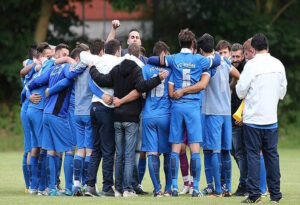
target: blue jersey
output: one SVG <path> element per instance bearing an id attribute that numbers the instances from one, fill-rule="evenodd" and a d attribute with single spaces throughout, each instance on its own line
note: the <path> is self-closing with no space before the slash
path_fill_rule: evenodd
<path id="1" fill-rule="evenodd" d="M 49 96 L 46 101 L 45 104 L 44 113 L 49 114 L 55 115 L 61 117 L 66 118 L 68 113 L 69 101 L 72 88 L 71 83 L 71 85 L 60 92 Z M 45 85 L 48 85 L 50 90 L 57 82 L 58 82 L 66 77 L 69 68 L 71 64 L 67 63 L 63 64 L 60 64 L 53 66 L 51 70 L 49 70 L 41 76 L 37 78 L 31 83 L 30 87 L 37 87 Z"/>
<path id="2" fill-rule="evenodd" d="M 182 88 L 193 85 L 200 81 L 202 73 L 208 71 L 211 65 L 211 60 L 199 54 L 193 54 L 189 52 L 182 52 L 177 54 L 172 55 L 168 55 L 165 57 L 166 65 L 171 68 L 173 73 L 174 89 L 175 91 Z M 174 101 L 174 102 L 183 103 L 190 101 L 195 101 L 199 102 L 201 100 L 201 96 L 200 92 L 196 93 L 183 95 L 180 99 Z"/>
<path id="3" fill-rule="evenodd" d="M 39 94 L 42 98 L 40 102 L 36 104 L 31 102 L 29 103 L 29 107 L 34 107 L 34 108 L 43 110 L 44 109 L 45 97 L 45 91 L 47 87 L 45 86 L 39 86 L 41 87 L 37 87 L 34 89 L 29 89 L 31 93 L 31 94 L 35 93 Z M 47 72 L 51 69 L 54 64 L 54 60 L 45 60 L 47 61 L 43 62 L 41 69 L 38 72 L 34 73 L 32 78 L 31 81 L 28 82 L 28 88 L 29 88 L 33 80 Z"/>
<path id="4" fill-rule="evenodd" d="M 142 71 L 144 79 L 147 80 L 152 78 L 158 75 L 161 71 L 165 70 L 169 71 L 169 74 L 167 78 L 161 82 L 161 84 L 146 93 L 146 101 L 143 110 L 142 114 L 142 118 L 147 118 L 160 117 L 165 115 L 170 114 L 170 109 L 171 103 L 168 94 L 168 85 L 169 79 L 171 75 L 171 69 L 165 67 L 163 68 L 148 64 L 143 67 Z"/>
<path id="5" fill-rule="evenodd" d="M 33 75 L 35 72 L 35 65 L 30 71 L 29 73 L 24 76 L 26 77 L 22 77 L 21 80 L 23 88 L 21 92 L 21 100 L 22 106 L 21 111 L 26 111 L 28 107 L 29 103 L 29 99 L 26 96 L 26 89 L 24 87 L 31 79 Z M 32 64 L 34 60 L 28 59 L 26 63 L 26 66 Z"/>

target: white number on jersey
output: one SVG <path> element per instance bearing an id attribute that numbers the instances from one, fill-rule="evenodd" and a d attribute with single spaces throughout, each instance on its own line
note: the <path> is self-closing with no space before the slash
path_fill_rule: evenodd
<path id="1" fill-rule="evenodd" d="M 182 71 L 182 76 L 183 74 L 182 78 L 183 82 L 182 83 L 182 87 L 186 87 L 191 85 L 191 84 L 190 69 L 188 69 L 184 68 Z"/>

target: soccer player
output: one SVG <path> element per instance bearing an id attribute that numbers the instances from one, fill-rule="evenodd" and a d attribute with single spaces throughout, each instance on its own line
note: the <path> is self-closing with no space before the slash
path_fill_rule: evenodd
<path id="1" fill-rule="evenodd" d="M 139 117 L 141 110 L 141 104 L 140 100 L 136 98 L 134 101 L 124 104 L 123 103 L 124 99 L 122 98 L 135 89 L 140 92 L 144 92 L 160 84 L 162 79 L 166 78 L 168 74 L 167 72 L 162 72 L 156 77 L 146 81 L 145 82 L 142 76 L 142 71 L 139 65 L 143 65 L 141 61 L 138 58 L 140 54 L 140 48 L 141 47 L 134 43 L 129 46 L 129 54 L 132 54 L 131 59 L 132 60 L 126 59 L 120 64 L 116 66 L 106 75 L 101 74 L 93 65 L 90 70 L 91 77 L 98 86 L 114 87 L 114 103 L 115 107 L 114 112 L 114 121 L 116 144 L 116 169 L 115 174 L 116 186 L 116 190 L 121 193 L 123 192 L 123 197 L 131 197 L 136 196 L 131 183 L 134 164 L 134 159 L 137 135 L 138 133 L 138 127 Z M 123 166 L 123 158 L 124 160 L 124 169 Z"/>
<path id="2" fill-rule="evenodd" d="M 200 86 L 190 92 L 185 94 L 185 87 L 199 83 L 201 85 L 205 82 L 207 84 L 208 82 L 207 77 L 202 78 L 209 75 L 201 75 L 208 71 L 211 66 L 216 66 L 220 64 L 220 57 L 217 53 L 213 60 L 202 56 L 202 55 L 192 53 L 193 47 L 193 43 L 195 36 L 190 30 L 185 29 L 180 32 L 178 36 L 181 52 L 177 54 L 164 56 L 165 58 L 160 57 L 159 62 L 162 65 L 166 65 L 172 69 L 175 93 L 174 95 L 176 100 L 172 102 L 170 128 L 170 136 L 169 140 L 172 144 L 172 150 L 170 159 L 172 174 L 172 196 L 178 196 L 178 186 L 177 182 L 179 161 L 179 155 L 184 134 L 184 127 L 186 127 L 189 142 L 192 154 L 191 155 L 191 162 L 193 174 L 193 197 L 198 197 L 203 195 L 199 191 L 199 185 L 201 164 L 200 159 L 200 142 L 202 142 L 202 135 L 200 101 L 201 96 L 199 91 L 205 87 L 205 86 Z M 153 61 L 148 61 L 158 65 L 157 58 L 153 57 Z"/>
<path id="3" fill-rule="evenodd" d="M 216 49 L 220 54 L 220 55 L 228 59 L 229 61 L 230 59 L 231 44 L 227 41 L 225 40 L 221 40 L 217 43 L 216 48 Z"/>
<path id="4" fill-rule="evenodd" d="M 31 170 L 31 182 L 30 193 L 35 195 L 38 191 L 38 187 L 42 191 L 44 191 L 46 187 L 46 174 L 45 172 L 46 162 L 45 158 L 47 153 L 43 150 L 39 151 L 42 146 L 43 133 L 42 128 L 43 114 L 45 99 L 45 92 L 46 86 L 42 86 L 30 91 L 27 88 L 27 97 L 28 95 L 30 100 L 27 111 L 27 115 L 32 133 L 31 144 L 32 149 L 31 152 L 30 164 Z M 49 60 L 51 57 L 51 50 L 50 46 L 46 43 L 40 43 L 37 48 L 38 56 L 39 61 L 41 61 L 42 65 L 39 71 L 33 74 L 32 80 L 28 82 L 28 87 L 31 83 L 31 81 L 40 76 L 44 73 L 51 69 L 52 65 L 54 64 L 54 60 Z"/>
<path id="5" fill-rule="evenodd" d="M 231 160 L 230 156 L 231 144 L 231 122 L 230 99 L 229 75 L 230 76 L 238 79 L 240 74 L 236 68 L 232 66 L 230 62 L 226 58 L 222 58 L 221 63 L 216 69 L 216 73 L 212 76 L 208 85 L 203 92 L 202 108 L 202 112 L 204 115 L 204 120 L 203 124 L 204 134 L 203 145 L 205 172 L 208 186 L 202 191 L 203 195 L 215 194 L 215 196 L 231 196 Z M 211 35 L 206 33 L 200 38 L 198 43 L 201 54 L 208 57 L 213 55 L 214 49 L 214 39 Z M 225 172 L 225 182 L 226 186 L 223 194 L 222 192 L 220 171 L 221 158 L 223 158 L 222 162 Z"/>
<path id="6" fill-rule="evenodd" d="M 141 150 L 146 153 L 147 151 L 149 172 L 154 188 L 153 192 L 155 197 L 160 197 L 164 195 L 161 190 L 160 173 L 160 162 L 159 155 L 162 154 L 164 155 L 164 164 L 165 180 L 166 182 L 164 194 L 166 196 L 170 196 L 171 192 L 171 174 L 169 165 L 170 159 L 171 145 L 168 140 L 169 140 L 170 111 L 171 104 L 170 100 L 168 96 L 168 82 L 171 71 L 169 68 L 155 66 L 148 64 L 142 68 L 143 75 L 145 80 L 147 80 L 159 75 L 160 71 L 166 70 L 169 72 L 169 76 L 164 80 L 158 86 L 147 92 L 146 97 L 146 101 L 142 113 L 142 145 Z M 159 41 L 154 45 L 153 52 L 154 55 L 159 56 L 163 53 L 164 54 L 169 54 L 169 48 L 163 41 Z"/>
<path id="7" fill-rule="evenodd" d="M 261 195 L 259 187 L 260 169 L 260 151 L 262 150 L 264 157 L 267 174 L 267 182 L 270 194 L 270 201 L 278 204 L 282 197 L 280 190 L 280 176 L 279 157 L 277 149 L 278 139 L 278 131 L 277 114 L 278 102 L 284 98 L 287 88 L 287 83 L 284 66 L 280 61 L 269 54 L 268 39 L 264 34 L 259 33 L 254 35 L 251 41 L 251 45 L 255 50 L 256 54 L 255 57 L 247 62 L 236 87 L 237 96 L 241 99 L 245 99 L 245 106 L 243 112 L 243 119 L 245 138 L 245 143 L 247 152 L 248 170 L 248 174 L 247 189 L 250 195 L 241 203 L 259 203 L 261 200 Z"/>
<path id="8" fill-rule="evenodd" d="M 29 165 L 31 148 L 31 132 L 29 124 L 27 115 L 26 114 L 29 102 L 29 99 L 25 97 L 24 102 L 23 100 L 20 115 L 22 123 L 23 130 L 24 136 L 24 152 L 23 156 L 22 165 L 23 174 L 25 182 L 25 193 L 29 193 L 30 181 L 30 169 Z M 24 61 L 25 66 L 31 65 L 31 68 L 29 69 L 29 73 L 25 75 L 21 75 L 22 77 L 22 82 L 23 88 L 31 78 L 33 76 L 30 74 L 30 70 L 34 70 L 35 69 L 35 65 L 34 61 L 36 61 L 36 45 L 32 45 L 29 49 L 28 53 L 29 57 L 25 62 Z"/>

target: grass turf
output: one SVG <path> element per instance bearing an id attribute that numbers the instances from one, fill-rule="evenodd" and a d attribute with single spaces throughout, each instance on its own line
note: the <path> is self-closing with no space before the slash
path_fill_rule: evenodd
<path id="1" fill-rule="evenodd" d="M 169 205 L 179 204 L 183 205 L 200 204 L 239 204 L 243 197 L 219 198 L 193 198 L 188 195 L 182 196 L 175 198 L 168 197 L 159 198 L 155 198 L 150 194 L 144 197 L 130 198 L 94 198 L 82 197 L 78 198 L 72 197 L 57 197 L 35 196 L 24 194 L 24 183 L 21 165 L 22 153 L 18 152 L 0 152 L 0 205 L 10 204 L 8 205 L 20 204 L 24 205 L 41 204 L 45 205 L 60 204 L 68 205 L 81 204 L 107 204 L 111 205 L 124 204 L 143 204 L 147 205 L 158 204 Z M 279 204 L 300 204 L 300 173 L 300 150 L 294 149 L 280 149 L 279 154 L 280 152 L 281 182 L 281 190 L 283 194 L 283 198 Z M 232 189 L 235 191 L 238 181 L 239 174 L 234 159 L 233 164 Z M 152 193 L 153 188 L 150 177 L 148 172 L 146 172 L 143 184 L 146 191 Z M 200 188 L 204 188 L 205 182 L 203 163 L 203 158 L 200 184 Z M 102 178 L 101 172 L 99 170 L 98 177 L 99 175 L 98 187 L 101 188 Z M 161 166 L 161 175 L 162 185 L 164 185 L 164 174 Z M 263 198 L 263 204 L 269 204 L 269 197 Z M 179 185 L 182 186 L 182 179 L 179 171 Z M 63 170 L 61 178 L 63 182 Z"/>

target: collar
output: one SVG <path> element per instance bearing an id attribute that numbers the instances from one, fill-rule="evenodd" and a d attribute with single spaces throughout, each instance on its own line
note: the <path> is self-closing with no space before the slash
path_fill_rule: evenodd
<path id="1" fill-rule="evenodd" d="M 192 51 L 190 49 L 186 48 L 182 48 L 180 52 L 181 53 L 192 53 Z"/>

